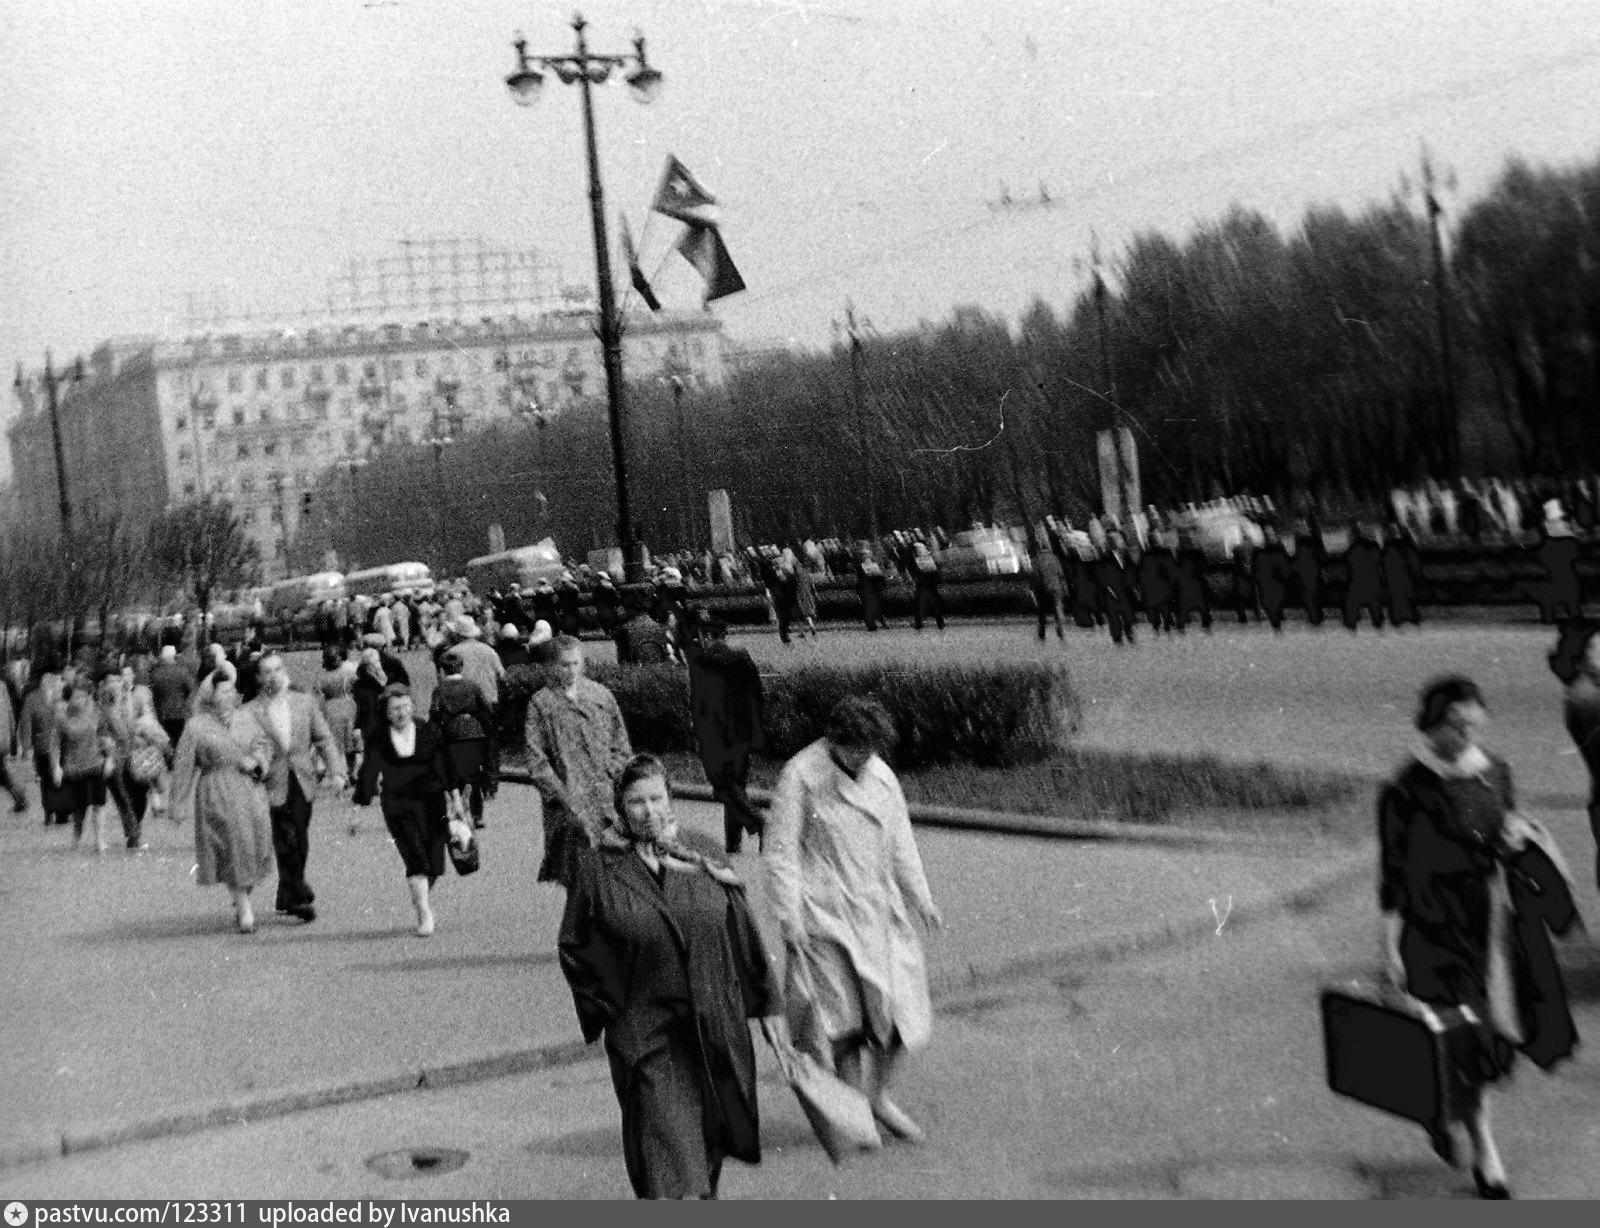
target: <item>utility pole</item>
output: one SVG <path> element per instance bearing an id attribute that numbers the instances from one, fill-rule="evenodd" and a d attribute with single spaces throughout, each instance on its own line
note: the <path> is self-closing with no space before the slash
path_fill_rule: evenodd
<path id="1" fill-rule="evenodd" d="M 864 356 L 864 346 L 861 329 L 857 322 L 852 303 L 846 300 L 846 331 L 848 339 L 853 391 L 857 422 L 858 443 L 863 465 L 863 486 L 867 496 L 871 539 L 875 545 L 880 537 L 875 495 L 874 473 L 870 451 L 870 441 L 866 426 L 866 411 L 863 387 L 862 363 Z"/>
<path id="2" fill-rule="evenodd" d="M 64 459 L 64 451 L 60 419 L 58 389 L 64 383 L 81 381 L 84 377 L 81 359 L 68 371 L 58 373 L 54 371 L 51 353 L 47 350 L 43 381 L 46 389 L 52 434 L 58 491 L 60 521 L 70 569 L 72 558 L 72 541 L 71 508 Z"/>
<path id="3" fill-rule="evenodd" d="M 1440 477 L 1456 476 L 1459 468 L 1459 422 L 1453 371 L 1452 351 L 1449 327 L 1444 261 L 1439 219 L 1442 211 L 1435 192 L 1434 171 L 1425 146 L 1422 165 L 1425 202 L 1428 216 L 1433 268 L 1434 293 L 1444 402 L 1444 462 L 1448 472 Z"/>

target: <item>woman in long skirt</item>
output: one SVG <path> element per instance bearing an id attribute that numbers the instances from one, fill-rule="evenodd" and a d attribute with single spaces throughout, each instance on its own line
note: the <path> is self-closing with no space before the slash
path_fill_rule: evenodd
<path id="1" fill-rule="evenodd" d="M 178 823 L 193 822 L 195 834 L 197 886 L 227 885 L 233 900 L 239 933 L 254 933 L 255 923 L 251 895 L 253 888 L 274 873 L 275 861 L 267 793 L 259 778 L 263 769 L 251 750 L 257 723 L 237 720 L 239 698 L 230 668 L 211 673 L 195 695 L 195 710 L 179 740 L 171 779 L 170 816 Z"/>
<path id="2" fill-rule="evenodd" d="M 451 795 L 458 785 L 442 735 L 430 724 L 416 722 L 410 688 L 396 684 L 385 690 L 385 724 L 368 736 L 354 799 L 357 805 L 368 805 L 374 797 L 380 797 L 382 815 L 402 861 L 417 920 L 416 936 L 427 937 L 434 933 L 435 921 L 430 899 L 430 888 L 444 873 Z"/>

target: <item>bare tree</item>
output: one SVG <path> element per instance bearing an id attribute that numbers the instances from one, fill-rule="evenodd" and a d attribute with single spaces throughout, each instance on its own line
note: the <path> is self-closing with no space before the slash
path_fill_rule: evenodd
<path id="1" fill-rule="evenodd" d="M 149 560 L 156 577 L 167 587 L 181 590 L 191 595 L 199 610 L 202 643 L 206 637 L 209 612 L 214 594 L 258 582 L 259 556 L 256 545 L 247 538 L 243 524 L 230 502 L 208 495 L 201 500 L 173 507 L 152 523 L 148 536 Z"/>

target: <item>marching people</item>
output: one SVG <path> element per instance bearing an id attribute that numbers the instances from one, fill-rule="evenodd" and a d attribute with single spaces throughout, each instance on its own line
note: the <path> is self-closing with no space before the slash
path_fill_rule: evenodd
<path id="1" fill-rule="evenodd" d="M 1412 759 L 1381 792 L 1378 809 L 1380 846 L 1379 898 L 1389 972 L 1397 988 L 1434 1007 L 1468 1007 L 1474 1019 L 1468 1049 L 1451 1054 L 1456 1077 L 1465 1089 L 1464 1121 L 1472 1148 L 1472 1171 L 1480 1198 L 1509 1198 L 1505 1168 L 1490 1128 L 1487 1088 L 1510 1072 L 1517 1049 L 1546 1070 L 1573 1051 L 1577 1038 L 1548 931 L 1564 933 L 1575 917 L 1570 880 L 1558 851 L 1543 826 L 1516 810 L 1509 767 L 1479 744 L 1488 719 L 1480 690 L 1471 679 L 1454 674 L 1428 683 L 1421 695 L 1415 724 L 1422 737 Z M 1429 1137 L 1441 1159 L 1456 1162 L 1451 1120 L 1431 1123 Z"/>
<path id="2" fill-rule="evenodd" d="M 316 920 L 315 893 L 305 876 L 310 849 L 309 826 L 319 779 L 326 773 L 336 791 L 345 788 L 347 761 L 343 744 L 338 744 L 316 703 L 303 692 L 292 690 L 283 657 L 275 651 L 265 653 L 258 664 L 260 693 L 241 713 L 256 722 L 257 741 L 255 755 L 261 766 L 268 797 L 278 876 L 276 908 L 279 913 L 296 916 L 306 923 Z"/>
<path id="3" fill-rule="evenodd" d="M 1352 520 L 1350 524 L 1350 536 L 1345 558 L 1347 576 L 1342 619 L 1349 630 L 1355 631 L 1359 625 L 1362 613 L 1369 612 L 1375 629 L 1381 629 L 1384 621 L 1384 611 L 1381 601 L 1383 580 L 1381 552 L 1377 544 L 1367 538 L 1360 523 Z"/>
<path id="4" fill-rule="evenodd" d="M 254 754 L 257 732 L 252 721 L 239 719 L 239 701 L 230 668 L 210 675 L 197 689 L 194 709 L 176 749 L 170 787 L 170 815 L 178 825 L 193 825 L 196 853 L 195 879 L 198 886 L 227 885 L 234 905 L 236 928 L 242 933 L 253 933 L 256 925 L 251 896 L 254 887 L 271 875 L 275 864 L 267 793 L 261 782 L 263 766 Z"/>
<path id="5" fill-rule="evenodd" d="M 1096 566 L 1097 585 L 1101 593 L 1110 634 L 1114 643 L 1121 644 L 1125 639 L 1131 646 L 1135 639 L 1135 566 L 1127 551 L 1121 531 L 1113 529 L 1107 535 L 1107 550 Z"/>
<path id="6" fill-rule="evenodd" d="M 823 737 L 796 754 L 782 770 L 766 825 L 763 850 L 769 873 L 771 905 L 785 946 L 787 1020 L 796 1041 L 868 1096 L 875 1118 L 892 1133 L 909 1141 L 923 1138 L 922 1129 L 887 1095 L 905 1056 L 924 1047 L 931 1037 L 932 1016 L 923 951 L 912 918 L 933 929 L 943 924 L 929 891 L 899 781 L 885 759 L 896 739 L 890 716 L 876 700 L 853 695 L 840 701 L 830 713 Z"/>
<path id="7" fill-rule="evenodd" d="M 557 943 L 562 969 L 571 989 L 585 1042 L 603 1038 L 621 1114 L 624 1163 L 637 1198 L 715 1198 L 725 1157 L 758 1164 L 761 1158 L 755 1053 L 747 1020 L 760 1018 L 771 1029 L 779 1013 L 780 995 L 741 883 L 733 872 L 678 844 L 665 767 L 652 755 L 628 758 L 617 775 L 614 816 L 597 836 L 597 848 L 580 852 Z"/>
<path id="8" fill-rule="evenodd" d="M 415 935 L 428 938 L 436 931 L 430 889 L 443 876 L 454 791 L 458 785 L 442 735 L 433 725 L 415 720 L 413 699 L 408 686 L 394 683 L 384 694 L 385 725 L 367 738 L 353 801 L 364 806 L 378 796 L 383 817 L 402 863 L 416 917 Z"/>
<path id="9" fill-rule="evenodd" d="M 1038 640 L 1043 643 L 1046 638 L 1047 619 L 1053 615 L 1058 639 L 1065 639 L 1064 615 L 1067 598 L 1065 576 L 1059 559 L 1047 534 L 1035 539 L 1031 565 L 1031 578 L 1038 623 Z"/>
<path id="10" fill-rule="evenodd" d="M 795 608 L 799 620 L 803 622 L 805 628 L 801 633 L 802 637 L 809 635 L 813 640 L 816 636 L 817 601 L 815 577 L 809 567 L 801 565 L 794 569 Z"/>
<path id="11" fill-rule="evenodd" d="M 614 786 L 633 751 L 616 699 L 607 688 L 583 676 L 584 652 L 581 641 L 564 635 L 554 639 L 556 654 L 553 683 L 538 691 L 529 705 L 525 733 L 530 775 L 543 804 L 544 852 L 536 881 L 556 881 L 570 891 L 576 872 L 579 850 L 593 845 L 612 814 Z"/>
<path id="12" fill-rule="evenodd" d="M 475 829 L 484 828 L 484 800 L 496 794 L 498 779 L 495 731 L 495 716 L 478 688 L 464 677 L 462 658 L 457 650 L 449 649 L 442 656 L 442 675 L 433 692 L 428 720 L 443 736 L 454 779 L 467 793 L 472 824 Z"/>
<path id="13" fill-rule="evenodd" d="M 864 544 L 859 551 L 857 558 L 857 592 L 861 603 L 862 615 L 867 630 L 872 631 L 889 626 L 883 612 L 883 596 L 886 583 L 883 569 L 869 546 Z"/>
<path id="14" fill-rule="evenodd" d="M 1320 626 L 1324 619 L 1324 585 L 1322 571 L 1325 553 L 1322 535 L 1313 512 L 1296 537 L 1294 553 L 1290 564 L 1296 580 L 1300 598 L 1310 625 L 1314 627 Z"/>
<path id="15" fill-rule="evenodd" d="M 1421 616 L 1418 598 L 1422 579 L 1422 570 L 1419 552 L 1403 526 L 1391 525 L 1381 549 L 1381 562 L 1384 585 L 1388 598 L 1390 621 L 1397 627 L 1406 621 L 1421 626 Z"/>
<path id="16" fill-rule="evenodd" d="M 914 629 L 920 632 L 925 617 L 930 614 L 935 618 L 937 629 L 945 630 L 945 609 L 940 587 L 940 572 L 939 565 L 926 544 L 920 540 L 913 543 L 911 566 L 915 589 Z"/>

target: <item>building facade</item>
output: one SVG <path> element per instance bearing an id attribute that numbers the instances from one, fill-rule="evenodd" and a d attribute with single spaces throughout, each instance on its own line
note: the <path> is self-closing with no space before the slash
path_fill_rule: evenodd
<path id="1" fill-rule="evenodd" d="M 164 340 L 132 339 L 102 344 L 84 365 L 83 378 L 60 384 L 58 406 L 67 490 L 74 518 L 117 512 L 142 525 L 173 504 L 211 492 L 233 502 L 258 546 L 269 578 L 286 574 L 287 549 L 319 478 L 329 467 L 360 462 L 377 445 L 453 436 L 498 419 L 534 414 L 605 411 L 605 373 L 592 310 L 572 308 L 525 318 L 335 327 Z M 674 374 L 701 388 L 722 382 L 727 347 L 720 321 L 706 313 L 664 313 L 628 321 L 623 346 L 624 374 L 631 383 Z M 17 385 L 21 414 L 10 429 L 18 515 L 33 525 L 59 525 L 57 474 L 48 405 L 42 380 L 23 375 Z"/>

